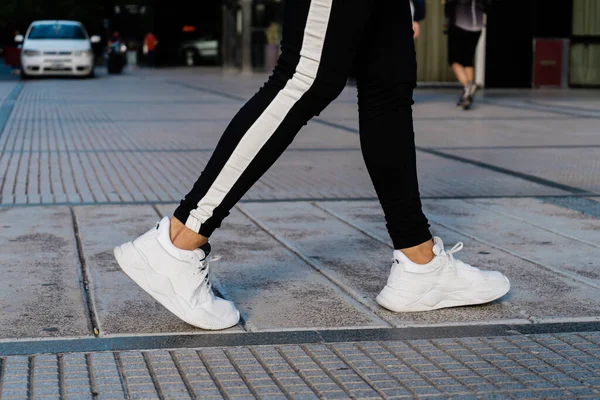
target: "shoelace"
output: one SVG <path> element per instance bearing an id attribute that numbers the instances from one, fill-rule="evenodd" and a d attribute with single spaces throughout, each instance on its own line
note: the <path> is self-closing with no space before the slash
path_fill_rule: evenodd
<path id="1" fill-rule="evenodd" d="M 453 246 L 450 250 L 446 251 L 446 255 L 448 256 L 450 263 L 453 268 L 455 272 L 459 269 L 458 267 L 469 270 L 477 270 L 477 268 L 473 267 L 470 265 L 460 260 L 455 259 L 453 255 L 453 254 L 458 252 L 462 250 L 463 248 L 463 244 L 462 242 L 458 242 L 455 246 Z"/>
<path id="2" fill-rule="evenodd" d="M 463 246 L 463 242 L 459 242 L 449 250 L 445 253 L 451 258 L 449 259 L 454 260 L 453 254 L 462 250 Z"/>
<path id="3" fill-rule="evenodd" d="M 450 250 L 446 251 L 445 252 L 449 260 L 451 266 L 455 273 L 457 273 L 458 268 L 457 267 L 458 262 L 456 262 L 461 260 L 456 260 L 453 255 L 454 253 L 459 252 L 463 247 L 463 242 L 459 242 L 453 246 Z"/>
<path id="4" fill-rule="evenodd" d="M 205 281 L 209 290 L 213 289 L 212 288 L 211 283 L 209 279 L 210 273 L 210 262 L 217 261 L 222 258 L 219 256 L 209 256 L 203 260 L 199 260 L 198 264 L 198 268 L 194 271 L 193 275 L 197 275 L 204 272 L 204 279 L 200 282 L 198 287 L 201 287 Z"/>

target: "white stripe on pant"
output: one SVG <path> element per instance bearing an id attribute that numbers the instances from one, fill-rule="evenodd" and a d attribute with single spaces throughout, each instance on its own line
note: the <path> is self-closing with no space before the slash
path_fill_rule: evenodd
<path id="1" fill-rule="evenodd" d="M 316 78 L 319 67 L 333 0 L 312 0 L 310 6 L 300 53 L 300 60 L 292 77 L 246 133 L 240 141 L 206 194 L 198 203 L 197 208 L 191 211 L 185 225 L 192 230 L 198 232 L 201 225 L 213 215 L 213 211 L 222 201 L 264 145 L 274 133 L 292 108 L 312 86 Z"/>

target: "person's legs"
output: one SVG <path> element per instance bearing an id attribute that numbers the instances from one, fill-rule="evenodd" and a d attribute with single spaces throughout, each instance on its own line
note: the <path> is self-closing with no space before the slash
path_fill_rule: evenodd
<path id="1" fill-rule="evenodd" d="M 426 263 L 433 258 L 431 237 L 427 220 L 422 211 L 417 179 L 416 158 L 412 117 L 413 90 L 416 85 L 416 62 L 409 2 L 395 1 L 386 3 L 372 17 L 357 57 L 357 79 L 361 146 L 366 165 L 384 212 L 389 233 L 396 249 L 405 249 L 417 262 Z"/>
<path id="2" fill-rule="evenodd" d="M 156 53 L 155 50 L 149 50 L 147 54 L 147 61 L 148 65 L 150 68 L 154 68 L 155 64 L 156 57 Z"/>
<path id="3" fill-rule="evenodd" d="M 461 50 L 459 54 L 459 62 L 463 65 L 466 74 L 467 82 L 464 86 L 464 90 L 462 102 L 463 109 L 469 109 L 472 104 L 474 96 L 477 90 L 477 86 L 474 81 L 475 77 L 474 62 L 477 44 L 480 36 L 480 32 L 463 31 L 462 36 L 462 43 Z"/>
<path id="4" fill-rule="evenodd" d="M 345 85 L 351 63 L 369 13 L 370 2 L 362 0 L 296 0 L 286 4 L 282 49 L 282 53 L 274 73 L 263 87 L 241 110 L 234 118 L 220 140 L 215 151 L 198 180 L 174 213 L 174 217 L 191 230 L 206 238 L 218 227 L 234 205 L 276 160 L 292 141 L 296 134 L 307 121 L 322 111 L 341 91 Z"/>
<path id="5" fill-rule="evenodd" d="M 394 248 L 394 263 L 386 285 L 377 297 L 377 302 L 385 308 L 399 312 L 422 311 L 448 307 L 489 302 L 504 295 L 511 288 L 508 279 L 496 272 L 480 271 L 453 258 L 452 254 L 462 248 L 462 243 L 446 252 L 440 239 L 431 237 L 427 220 L 422 211 L 416 169 L 416 156 L 412 118 L 413 90 L 416 85 L 416 66 L 414 44 L 412 38 L 410 11 L 407 2 L 384 2 L 374 11 L 357 58 L 357 81 L 359 101 L 359 119 L 361 144 L 366 165 L 383 209 Z"/>
<path id="6" fill-rule="evenodd" d="M 277 159 L 290 143 L 303 125 L 315 115 L 319 114 L 344 88 L 351 63 L 369 17 L 371 2 L 366 0 L 294 0 L 286 3 L 282 48 L 282 53 L 273 74 L 256 95 L 241 109 L 228 126 L 200 177 L 175 211 L 172 220 L 165 218 L 156 227 L 134 241 L 117 247 L 114 252 L 119 265 L 136 283 L 173 313 L 190 324 L 206 329 L 222 329 L 237 324 L 239 314 L 231 302 L 213 296 L 208 278 L 208 254 L 210 250 L 207 239 L 229 213 L 231 208 Z"/>
<path id="7" fill-rule="evenodd" d="M 466 68 L 462 65 L 456 62 L 455 62 L 453 63 L 452 64 L 452 69 L 457 79 L 461 84 L 464 88 L 465 87 L 470 79 L 469 78 L 469 68 Z M 471 67 L 471 71 L 473 70 Z"/>
<path id="8" fill-rule="evenodd" d="M 465 31 L 455 26 L 451 26 L 448 31 L 448 63 L 451 67 L 456 78 L 460 82 L 462 86 L 461 94 L 456 105 L 459 107 L 463 106 L 467 91 L 466 90 L 469 80 L 468 73 L 463 62 L 464 46 L 464 35 Z"/>
<path id="9" fill-rule="evenodd" d="M 472 100 L 477 88 L 474 82 L 475 73 L 474 68 L 474 56 L 480 32 L 474 32 L 466 31 L 458 27 L 454 26 L 448 30 L 448 61 L 457 79 L 463 87 L 457 106 L 467 109 L 471 106 Z"/>

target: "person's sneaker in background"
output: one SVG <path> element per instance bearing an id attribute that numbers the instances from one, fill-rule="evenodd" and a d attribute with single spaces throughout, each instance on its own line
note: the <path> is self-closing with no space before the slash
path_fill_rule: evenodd
<path id="1" fill-rule="evenodd" d="M 463 97 L 464 97 L 462 104 L 463 109 L 468 110 L 472 105 L 474 96 L 477 90 L 477 86 L 474 82 L 470 81 L 465 88 Z"/>

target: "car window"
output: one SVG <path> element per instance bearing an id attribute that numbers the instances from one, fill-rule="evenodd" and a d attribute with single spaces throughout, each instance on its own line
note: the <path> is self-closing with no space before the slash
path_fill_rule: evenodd
<path id="1" fill-rule="evenodd" d="M 87 35 L 81 27 L 77 25 L 49 24 L 39 24 L 31 27 L 28 37 L 28 39 L 78 39 L 83 40 L 87 39 Z"/>

